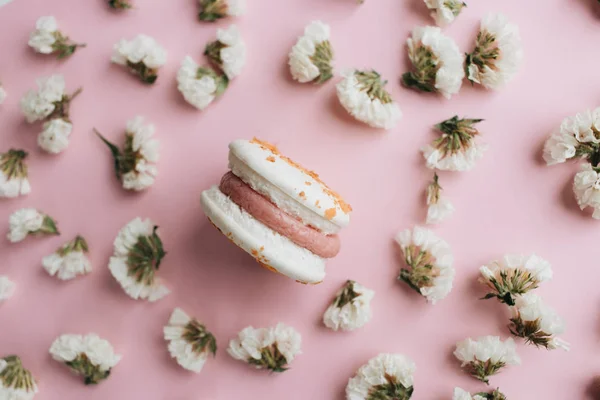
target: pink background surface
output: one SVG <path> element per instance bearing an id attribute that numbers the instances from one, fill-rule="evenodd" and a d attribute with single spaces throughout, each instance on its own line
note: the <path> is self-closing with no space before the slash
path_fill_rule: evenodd
<path id="1" fill-rule="evenodd" d="M 102 1 L 18 0 L 0 9 L 1 79 L 10 96 L 0 108 L 0 148 L 21 147 L 31 152 L 30 171 L 33 193 L 27 197 L 0 202 L 0 229 L 5 232 L 9 214 L 22 206 L 37 207 L 58 219 L 62 237 L 30 239 L 14 246 L 0 239 L 0 272 L 18 283 L 17 295 L 0 307 L 0 355 L 17 353 L 40 380 L 40 400 L 111 399 L 186 400 L 276 399 L 343 399 L 346 382 L 359 366 L 380 352 L 400 352 L 416 361 L 415 400 L 450 400 L 454 385 L 478 392 L 486 387 L 463 374 L 451 354 L 458 339 L 487 334 L 507 336 L 507 311 L 497 303 L 477 300 L 484 292 L 476 282 L 478 266 L 509 252 L 535 252 L 553 262 L 556 277 L 538 290 L 567 320 L 572 352 L 549 352 L 518 344 L 523 366 L 509 368 L 491 381 L 513 399 L 584 399 L 599 366 L 598 222 L 578 210 L 570 188 L 576 164 L 547 168 L 541 163 L 541 146 L 548 133 L 566 116 L 598 105 L 598 21 L 593 0 L 474 1 L 447 31 L 465 52 L 470 50 L 481 16 L 488 11 L 505 12 L 522 30 L 526 61 L 514 82 L 497 94 L 466 85 L 452 101 L 403 89 L 397 78 L 407 69 L 404 43 L 412 27 L 432 23 L 421 0 L 368 0 L 360 8 L 351 0 L 252 0 L 246 15 L 237 20 L 246 41 L 249 55 L 246 69 L 222 97 L 201 114 L 186 104 L 173 83 L 181 59 L 189 53 L 199 60 L 205 43 L 214 38 L 217 25 L 198 23 L 194 0 L 168 1 L 137 0 L 138 9 L 120 16 L 108 12 Z M 318 172 L 354 206 L 353 221 L 343 234 L 343 252 L 329 263 L 325 283 L 311 288 L 258 268 L 253 260 L 231 244 L 208 224 L 199 207 L 199 193 L 218 181 L 227 168 L 227 143 L 234 139 L 258 136 L 278 144 L 284 153 Z M 435 229 L 454 248 L 457 273 L 454 291 L 435 307 L 394 280 L 402 264 L 392 238 L 397 231 L 424 221 L 423 189 L 431 177 L 417 149 L 435 137 L 430 126 L 455 114 L 486 119 L 480 126 L 490 148 L 472 173 L 441 175 L 442 182 L 457 209 L 453 219 Z M 319 18 L 331 24 L 337 67 L 374 67 L 389 81 L 388 88 L 405 113 L 400 125 L 391 132 L 375 131 L 350 119 L 336 100 L 333 80 L 321 87 L 293 83 L 286 68 L 287 53 L 307 22 Z M 137 215 L 154 219 L 168 251 L 161 272 L 174 293 L 155 304 L 129 299 L 110 275 L 107 264 L 117 230 Z M 35 145 L 40 126 L 26 125 L 17 103 L 36 78 L 54 73 L 64 73 L 70 92 L 83 85 L 84 91 L 71 107 L 75 127 L 70 148 L 60 156 L 44 155 Z M 96 127 L 113 140 L 121 135 L 127 119 L 141 113 L 156 125 L 162 151 L 157 184 L 144 194 L 126 194 L 114 179 L 109 152 L 91 132 Z M 283 375 L 268 375 L 232 359 L 224 352 L 229 340 L 246 325 L 267 326 L 283 321 L 303 333 L 303 353 Z M 96 387 L 87 387 L 47 355 L 50 344 L 59 334 L 96 332 L 109 340 L 124 357 L 108 380 Z M 169 358 L 161 330 L 176 305 L 203 320 L 217 336 L 220 350 L 200 375 L 189 374 Z M 350 277 L 375 290 L 373 320 L 362 329 L 350 334 L 327 331 L 319 320 L 337 288 Z M 140 33 L 152 35 L 168 50 L 169 59 L 154 87 L 147 87 L 109 61 L 113 43 Z M 89 239 L 94 273 L 66 284 L 47 276 L 39 261 L 79 232 Z M 41 15 L 56 15 L 63 30 L 89 46 L 63 62 L 35 54 L 26 46 L 29 33 Z"/>

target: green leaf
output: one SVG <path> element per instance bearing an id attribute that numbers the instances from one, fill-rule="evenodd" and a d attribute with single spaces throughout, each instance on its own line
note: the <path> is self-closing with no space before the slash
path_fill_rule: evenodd
<path id="1" fill-rule="evenodd" d="M 99 131 L 94 128 L 94 131 L 99 138 L 108 146 L 110 150 L 114 160 L 114 164 L 115 172 L 117 179 L 121 180 L 121 164 L 120 162 L 122 155 L 118 147 L 112 143 L 107 140 Z"/>

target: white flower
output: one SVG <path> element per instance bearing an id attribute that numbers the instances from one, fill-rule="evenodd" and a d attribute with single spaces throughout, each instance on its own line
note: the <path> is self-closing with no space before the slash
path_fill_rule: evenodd
<path id="1" fill-rule="evenodd" d="M 57 338 L 53 343 L 49 351 L 53 359 L 66 364 L 75 374 L 82 375 L 86 384 L 96 384 L 105 379 L 110 375 L 111 369 L 120 362 L 121 356 L 115 353 L 111 344 L 107 341 L 94 334 L 83 335 L 65 334 Z"/>
<path id="2" fill-rule="evenodd" d="M 73 127 L 71 123 L 61 118 L 57 118 L 45 123 L 42 131 L 38 137 L 38 145 L 44 150 L 52 154 L 57 154 L 65 150 L 69 144 L 69 138 Z"/>
<path id="3" fill-rule="evenodd" d="M 335 331 L 339 330 L 348 331 L 354 330 L 363 326 L 370 320 L 372 315 L 370 303 L 374 296 L 375 292 L 361 285 L 354 281 L 348 280 L 344 286 L 337 292 L 334 300 L 324 314 L 323 319 L 324 325 Z"/>
<path id="4" fill-rule="evenodd" d="M 20 103 L 22 111 L 29 123 L 43 120 L 52 114 L 60 103 L 64 100 L 65 94 L 65 83 L 63 75 L 51 75 L 53 76 L 40 78 L 37 81 L 38 91 L 30 90 L 23 96 Z"/>
<path id="5" fill-rule="evenodd" d="M 390 95 L 384 88 L 386 82 L 382 81 L 380 75 L 375 70 L 369 71 L 349 70 L 342 73 L 343 79 L 336 86 L 338 99 L 347 112 L 351 114 L 354 118 L 376 128 L 390 129 L 395 127 L 397 123 L 402 117 L 402 113 L 398 105 L 392 99 Z"/>
<path id="6" fill-rule="evenodd" d="M 205 54 L 209 59 L 224 72 L 228 79 L 232 79 L 240 75 L 246 61 L 246 46 L 236 25 L 231 25 L 228 29 L 217 29 L 217 40 L 208 44 L 205 49 Z"/>
<path id="7" fill-rule="evenodd" d="M 167 51 L 157 43 L 154 38 L 146 35 L 140 34 L 130 41 L 122 39 L 114 45 L 112 59 L 113 62 L 117 64 L 127 66 L 131 72 L 137 75 L 144 83 L 153 84 L 158 77 L 158 69 L 167 63 Z"/>
<path id="8" fill-rule="evenodd" d="M 200 9 L 199 14 L 199 19 L 202 21 L 216 21 L 217 19 L 224 18 L 228 16 L 240 16 L 244 14 L 246 10 L 246 4 L 245 0 L 199 0 L 199 5 Z"/>
<path id="9" fill-rule="evenodd" d="M 407 268 L 402 268 L 397 280 L 403 281 L 433 304 L 447 296 L 452 289 L 455 272 L 453 266 L 453 257 L 450 246 L 443 240 L 439 238 L 430 230 L 417 226 L 412 230 L 408 229 L 398 234 L 395 239 L 401 248 Z"/>
<path id="10" fill-rule="evenodd" d="M 414 389 L 413 376 L 416 369 L 415 363 L 409 358 L 400 354 L 381 354 L 369 360 L 368 363 L 360 367 L 355 376 L 350 379 L 346 387 L 346 400 L 352 400 L 389 399 L 410 399 Z"/>
<path id="11" fill-rule="evenodd" d="M 426 5 L 431 11 L 431 17 L 435 20 L 437 25 L 442 27 L 447 25 L 453 22 L 456 17 L 460 14 L 462 10 L 467 4 L 459 0 L 424 0 Z"/>
<path id="12" fill-rule="evenodd" d="M 313 21 L 304 29 L 304 35 L 300 37 L 289 54 L 289 64 L 292 76 L 297 81 L 303 83 L 314 81 L 318 83 L 323 83 L 333 77 L 333 69 L 332 65 L 333 51 L 329 40 L 330 36 L 330 27 L 326 24 L 320 21 Z"/>
<path id="13" fill-rule="evenodd" d="M 481 267 L 480 270 L 481 275 L 480 282 L 488 286 L 492 291 L 485 296 L 486 299 L 495 298 L 513 307 L 515 297 L 526 293 L 537 288 L 540 283 L 551 279 L 553 275 L 551 264 L 542 258 L 534 254 L 528 256 L 522 255 L 509 254 L 504 256 L 501 260 L 495 260 L 488 264 Z"/>
<path id="14" fill-rule="evenodd" d="M 54 253 L 43 258 L 42 264 L 45 270 L 52 276 L 56 276 L 61 280 L 69 280 L 81 275 L 91 272 L 92 268 L 91 263 L 86 254 L 89 251 L 87 243 L 83 237 L 78 235 L 73 241 L 69 242 L 60 248 Z"/>
<path id="15" fill-rule="evenodd" d="M 464 58 L 457 45 L 451 38 L 444 35 L 439 27 L 426 26 L 413 29 L 411 38 L 407 39 L 408 55 L 413 67 L 413 71 L 403 74 L 402 81 L 405 86 L 425 92 L 440 92 L 445 98 L 449 99 L 460 90 L 465 73 L 463 66 Z"/>
<path id="16" fill-rule="evenodd" d="M 24 240 L 28 235 L 33 234 L 55 235 L 59 234 L 55 221 L 50 217 L 32 208 L 23 208 L 10 215 L 9 220 L 10 229 L 7 236 L 10 242 L 15 243 Z"/>
<path id="17" fill-rule="evenodd" d="M 38 392 L 38 387 L 35 379 L 29 370 L 24 367 L 21 360 L 18 356 L 12 355 L 0 359 L 0 399 L 5 400 L 32 400 Z"/>
<path id="18" fill-rule="evenodd" d="M 11 149 L 4 153 L 0 153 L 0 198 L 13 198 L 21 195 L 25 195 L 31 193 L 31 187 L 28 178 L 28 168 L 24 160 L 28 157 L 28 153 L 22 150 L 15 149 Z"/>
<path id="19" fill-rule="evenodd" d="M 51 54 L 56 53 L 58 59 L 66 58 L 71 55 L 80 47 L 85 47 L 86 45 L 82 43 L 74 43 L 68 37 L 58 30 L 58 26 L 56 20 L 53 16 L 45 16 L 38 19 L 35 30 L 31 33 L 28 45 L 40 54 Z"/>
<path id="20" fill-rule="evenodd" d="M 477 160 L 481 158 L 486 147 L 485 145 L 479 143 L 476 139 L 481 133 L 473 126 L 483 120 L 479 119 L 459 119 L 457 115 L 436 125 L 436 129 L 441 132 L 441 136 L 431 143 L 421 148 L 424 157 L 428 168 L 450 171 L 467 171 L 471 169 L 475 166 Z"/>
<path id="21" fill-rule="evenodd" d="M 454 392 L 452 400 L 506 400 L 506 396 L 499 391 L 500 390 L 495 390 L 490 393 L 485 393 L 483 392 L 472 395 L 468 392 L 460 388 L 456 387 L 454 390 Z"/>
<path id="22" fill-rule="evenodd" d="M 2 104 L 5 100 L 7 96 L 7 92 L 6 91 L 2 86 L 0 82 L 0 104 Z"/>
<path id="23" fill-rule="evenodd" d="M 122 182 L 123 187 L 128 190 L 142 191 L 148 188 L 154 183 L 158 170 L 155 164 L 159 158 L 159 141 L 153 138 L 155 127 L 151 124 L 144 125 L 143 117 L 138 116 L 133 119 L 128 121 L 125 136 L 125 145 L 122 151 L 96 131 L 97 134 L 101 139 L 109 148 L 114 159 L 115 171 L 117 176 Z"/>
<path id="24" fill-rule="evenodd" d="M 474 340 L 470 338 L 457 343 L 454 353 L 455 357 L 461 362 L 461 366 L 471 375 L 475 378 L 489 384 L 489 377 L 498 373 L 507 365 L 519 365 L 521 361 L 516 351 L 515 343 L 513 339 L 509 338 L 503 342 L 498 336 L 485 336 Z"/>
<path id="25" fill-rule="evenodd" d="M 4 301 L 10 298 L 14 294 L 15 290 L 15 284 L 8 277 L 4 276 L 0 276 L 0 304 Z"/>
<path id="26" fill-rule="evenodd" d="M 216 356 L 217 345 L 215 337 L 195 318 L 190 318 L 181 308 L 176 308 L 171 315 L 168 325 L 164 327 L 164 339 L 169 342 L 168 347 L 171 356 L 176 359 L 178 364 L 184 368 L 193 372 L 200 373 L 210 353 Z"/>
<path id="27" fill-rule="evenodd" d="M 455 209 L 451 202 L 447 198 L 442 196 L 442 188 L 439 183 L 439 177 L 435 172 L 433 181 L 428 185 L 426 193 L 427 203 L 428 207 L 426 221 L 427 224 L 439 224 L 452 215 Z"/>
<path id="28" fill-rule="evenodd" d="M 153 302 L 162 298 L 171 292 L 155 274 L 166 254 L 161 240 L 155 231 L 159 228 L 149 219 L 136 218 L 122 228 L 114 242 L 114 253 L 109 262 L 109 268 L 113 276 L 120 284 L 126 293 L 134 299 L 146 299 Z"/>
<path id="29" fill-rule="evenodd" d="M 586 163 L 581 166 L 581 170 L 576 174 L 574 179 L 573 190 L 579 206 L 582 210 L 588 207 L 593 208 L 593 218 L 600 219 L 600 175 L 597 168 L 592 167 L 591 165 Z"/>
<path id="30" fill-rule="evenodd" d="M 466 62 L 469 80 L 480 84 L 489 89 L 499 89 L 511 80 L 517 72 L 523 59 L 523 53 L 520 34 L 517 26 L 509 22 L 505 15 L 489 13 L 481 21 L 480 31 L 477 36 L 475 50 L 467 56 Z"/>
<path id="31" fill-rule="evenodd" d="M 563 334 L 565 330 L 565 324 L 563 319 L 550 307 L 545 304 L 540 297 L 532 293 L 528 293 L 516 298 L 515 305 L 512 309 L 513 313 L 511 320 L 510 330 L 513 335 L 524 338 L 527 343 L 532 344 L 538 347 L 543 347 L 550 350 L 560 348 L 566 351 L 570 350 L 570 344 L 557 336 Z"/>
<path id="32" fill-rule="evenodd" d="M 237 339 L 231 339 L 227 352 L 235 359 L 246 362 L 258 369 L 267 369 L 273 372 L 283 372 L 287 370 L 289 365 L 301 351 L 301 335 L 293 328 L 281 323 L 274 327 L 256 329 L 250 326 L 239 332 Z"/>
<path id="33" fill-rule="evenodd" d="M 559 129 L 555 130 L 547 140 L 544 146 L 543 157 L 548 166 L 564 162 L 575 157 L 580 158 L 584 158 L 591 162 L 595 163 L 600 155 L 600 107 L 593 110 L 588 110 L 566 118 L 562 122 Z"/>
<path id="34" fill-rule="evenodd" d="M 186 101 L 200 110 L 204 110 L 216 97 L 221 95 L 227 87 L 229 81 L 224 76 L 220 76 L 210 68 L 206 67 L 199 67 L 190 56 L 186 56 L 182 62 L 177 75 L 178 89 L 182 94 Z"/>

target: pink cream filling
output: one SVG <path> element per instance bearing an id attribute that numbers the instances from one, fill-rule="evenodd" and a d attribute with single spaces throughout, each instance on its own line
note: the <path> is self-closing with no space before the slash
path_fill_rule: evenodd
<path id="1" fill-rule="evenodd" d="M 276 232 L 288 238 L 296 244 L 323 258 L 333 258 L 339 253 L 341 244 L 338 235 L 326 235 L 311 227 L 304 225 L 301 221 L 281 210 L 266 198 L 254 190 L 231 172 L 227 172 L 222 178 L 219 189 L 235 203 L 259 221 Z"/>

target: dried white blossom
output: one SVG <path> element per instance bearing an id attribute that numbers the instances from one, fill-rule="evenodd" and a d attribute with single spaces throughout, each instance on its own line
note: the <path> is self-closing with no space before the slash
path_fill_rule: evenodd
<path id="1" fill-rule="evenodd" d="M 344 286 L 337 292 L 334 300 L 324 314 L 323 319 L 325 326 L 335 331 L 341 330 L 346 331 L 351 331 L 363 326 L 371 319 L 372 313 L 370 303 L 374 296 L 375 292 L 367 288 L 352 280 L 348 280 Z"/>
<path id="2" fill-rule="evenodd" d="M 217 344 L 215 337 L 206 328 L 203 324 L 196 319 L 189 316 L 180 308 L 176 308 L 171 315 L 168 325 L 164 327 L 164 337 L 168 344 L 168 349 L 171 356 L 176 359 L 177 363 L 182 367 L 193 372 L 200 373 L 204 365 L 210 354 L 216 356 Z"/>
<path id="3" fill-rule="evenodd" d="M 589 207 L 593 209 L 593 213 L 592 215 L 594 219 L 600 219 L 600 167 L 592 167 L 592 165 L 586 163 L 581 165 L 581 170 L 576 174 L 574 179 L 573 190 L 579 206 L 583 210 Z"/>
<path id="4" fill-rule="evenodd" d="M 31 33 L 28 45 L 40 54 L 56 54 L 57 58 L 60 59 L 65 58 L 71 55 L 80 47 L 85 47 L 86 45 L 82 43 L 74 43 L 63 33 L 58 28 L 57 20 L 52 16 L 45 16 L 39 18 L 36 23 L 36 29 Z"/>
<path id="5" fill-rule="evenodd" d="M 481 267 L 480 270 L 481 275 L 480 282 L 486 285 L 492 291 L 483 298 L 485 299 L 496 298 L 501 302 L 511 306 L 515 305 L 515 297 L 529 292 L 538 287 L 540 283 L 551 279 L 553 275 L 551 264 L 542 258 L 534 254 L 526 256 L 525 255 L 507 254 L 500 260 L 495 260 L 488 264 Z"/>
<path id="6" fill-rule="evenodd" d="M 28 153 L 23 150 L 17 149 L 11 149 L 4 153 L 0 153 L 0 198 L 13 198 L 22 195 L 28 195 L 31 191 L 31 187 L 28 178 L 28 167 L 24 160 L 28 157 Z"/>
<path id="7" fill-rule="evenodd" d="M 15 355 L 10 355 L 0 359 L 0 399 L 5 400 L 32 400 L 38 392 L 38 388 L 37 383 L 31 372 L 23 366 L 21 359 Z"/>
<path id="8" fill-rule="evenodd" d="M 9 241 L 13 243 L 19 242 L 23 240 L 29 235 L 58 235 L 60 234 L 57 228 L 56 223 L 51 217 L 32 208 L 23 208 L 11 214 L 9 218 L 9 232 L 7 236 Z"/>
<path id="9" fill-rule="evenodd" d="M 560 348 L 566 351 L 570 350 L 570 344 L 557 336 L 565 332 L 565 322 L 553 309 L 545 304 L 540 297 L 533 293 L 528 293 L 516 298 L 515 306 L 511 308 L 513 313 L 509 327 L 512 334 L 525 339 L 526 343 L 551 350 Z"/>
<path id="10" fill-rule="evenodd" d="M 167 51 L 157 43 L 154 38 L 143 34 L 140 34 L 130 41 L 122 39 L 114 45 L 112 59 L 114 63 L 125 66 L 143 82 L 148 84 L 152 84 L 158 79 L 158 69 L 167 63 Z"/>
<path id="11" fill-rule="evenodd" d="M 394 102 L 390 95 L 384 88 L 387 82 L 382 80 L 380 74 L 373 70 L 369 71 L 349 70 L 342 73 L 343 79 L 336 86 L 338 99 L 347 112 L 356 119 L 376 128 L 393 129 L 402 116 L 402 113 L 398 104 Z"/>
<path id="12" fill-rule="evenodd" d="M 61 247 L 54 253 L 43 258 L 42 263 L 43 268 L 52 276 L 56 276 L 61 280 L 71 280 L 78 276 L 90 273 L 92 269 L 91 263 L 86 254 L 89 252 L 88 244 L 82 236 L 78 235 L 74 239 Z"/>
<path id="13" fill-rule="evenodd" d="M 449 119 L 444 121 L 436 125 L 435 128 L 441 132 L 441 136 L 421 149 L 428 168 L 449 171 L 466 171 L 471 170 L 479 159 L 483 156 L 486 146 L 478 142 L 476 138 L 480 136 L 480 132 L 473 126 L 483 120 L 479 119 L 459 119 L 457 115 Z"/>
<path id="14" fill-rule="evenodd" d="M 56 109 L 60 110 L 64 101 L 66 100 L 65 87 L 65 81 L 63 76 L 59 74 L 40 78 L 36 81 L 38 87 L 38 91 L 30 90 L 23 96 L 20 103 L 22 111 L 29 123 L 44 120 L 53 114 Z"/>
<path id="15" fill-rule="evenodd" d="M 162 298 L 171 292 L 156 274 L 166 253 L 161 240 L 156 232 L 158 228 L 150 219 L 135 218 L 121 229 L 114 243 L 114 253 L 109 262 L 109 268 L 113 276 L 119 283 L 127 294 L 134 299 L 146 299 L 153 302 Z"/>
<path id="16" fill-rule="evenodd" d="M 208 44 L 205 49 L 204 53 L 214 65 L 218 67 L 224 74 L 230 80 L 240 75 L 243 68 L 246 62 L 246 47 L 239 30 L 236 25 L 231 25 L 228 29 L 217 29 L 217 40 Z"/>
<path id="17" fill-rule="evenodd" d="M 313 81 L 317 83 L 323 83 L 333 77 L 333 50 L 329 40 L 330 36 L 330 27 L 326 24 L 320 21 L 314 21 L 304 28 L 304 35 L 300 37 L 289 54 L 289 64 L 291 72 L 293 78 L 299 82 L 304 83 Z"/>
<path id="18" fill-rule="evenodd" d="M 470 338 L 457 343 L 454 353 L 455 356 L 460 362 L 465 371 L 475 378 L 485 383 L 489 383 L 489 377 L 498 373 L 507 365 L 520 365 L 521 361 L 516 351 L 516 346 L 513 338 L 508 338 L 504 342 L 497 336 L 485 336 L 474 340 Z"/>
<path id="19" fill-rule="evenodd" d="M 506 400 L 506 396 L 497 389 L 493 391 L 488 393 L 482 392 L 472 395 L 468 392 L 462 389 L 457 387 L 455 388 L 452 400 Z"/>
<path id="20" fill-rule="evenodd" d="M 16 285 L 6 276 L 0 276 L 0 304 L 4 301 L 8 300 L 8 299 L 14 295 Z"/>
<path id="21" fill-rule="evenodd" d="M 463 66 L 464 57 L 455 42 L 449 37 L 444 35 L 439 27 L 426 26 L 413 29 L 412 36 L 407 41 L 409 58 L 413 66 L 413 70 L 402 75 L 402 82 L 407 87 L 426 92 L 438 92 L 448 99 L 459 92 L 465 74 Z"/>
<path id="22" fill-rule="evenodd" d="M 76 374 L 82 376 L 86 385 L 97 384 L 106 379 L 110 375 L 111 369 L 117 365 L 121 359 L 121 356 L 115 353 L 113 347 L 108 341 L 101 338 L 95 334 L 80 335 L 74 334 L 64 334 L 57 338 L 53 343 L 49 351 L 53 359 L 63 363 L 69 367 Z"/>
<path id="23" fill-rule="evenodd" d="M 199 20 L 204 21 L 213 22 L 219 19 L 230 16 L 235 17 L 243 15 L 246 10 L 246 4 L 245 0 L 199 0 Z"/>
<path id="24" fill-rule="evenodd" d="M 465 6 L 466 8 L 466 3 L 459 0 L 424 0 L 426 5 L 431 12 L 431 16 L 435 21 L 438 26 L 443 27 L 453 22 L 459 15 Z"/>
<path id="25" fill-rule="evenodd" d="M 350 379 L 346 387 L 346 400 L 370 400 L 374 399 L 389 400 L 399 399 L 406 400 L 410 399 L 414 390 L 414 375 L 416 368 L 415 363 L 409 358 L 400 354 L 381 354 L 367 361 L 368 363 L 360 367 L 355 376 Z"/>
<path id="26" fill-rule="evenodd" d="M 113 9 L 121 11 L 122 10 L 127 10 L 133 8 L 133 6 L 131 2 L 127 0 L 108 0 L 108 5 Z"/>
<path id="27" fill-rule="evenodd" d="M 159 141 L 153 138 L 155 132 L 155 128 L 153 124 L 144 124 L 144 120 L 142 116 L 138 116 L 133 119 L 128 121 L 125 133 L 125 142 L 122 150 L 117 146 L 110 142 L 97 131 L 95 132 L 109 148 L 113 157 L 116 176 L 121 181 L 124 188 L 128 190 L 142 191 L 153 185 L 158 172 L 158 170 L 155 164 L 159 158 Z"/>
<path id="28" fill-rule="evenodd" d="M 177 75 L 178 88 L 187 102 L 202 111 L 211 104 L 215 98 L 221 95 L 227 87 L 229 82 L 228 78 L 224 75 L 217 74 L 214 70 L 209 67 L 200 67 L 191 57 L 186 56 L 182 62 Z"/>
<path id="29" fill-rule="evenodd" d="M 453 256 L 449 244 L 435 235 L 432 231 L 418 226 L 413 229 L 408 229 L 399 233 L 395 239 L 400 246 L 403 253 L 405 263 L 407 268 L 402 268 L 397 280 L 403 281 L 433 304 L 445 298 L 451 291 L 455 274 L 453 266 Z"/>
<path id="30" fill-rule="evenodd" d="M 267 369 L 273 372 L 283 372 L 287 370 L 289 365 L 301 351 L 301 335 L 293 328 L 281 323 L 274 327 L 256 329 L 250 326 L 244 329 L 238 333 L 238 338 L 231 340 L 227 351 L 234 359 L 246 362 L 258 369 Z"/>
<path id="31" fill-rule="evenodd" d="M 428 207 L 426 221 L 427 224 L 439 224 L 451 216 L 455 210 L 454 206 L 452 204 L 446 197 L 442 196 L 442 190 L 437 173 L 434 173 L 433 181 L 428 186 L 426 192 L 426 202 Z"/>
<path id="32" fill-rule="evenodd" d="M 474 51 L 466 56 L 466 63 L 468 78 L 471 82 L 478 83 L 489 89 L 500 89 L 513 78 L 522 63 L 523 53 L 520 34 L 517 26 L 509 22 L 505 15 L 489 13 L 482 19 L 479 32 L 477 37 Z"/>
<path id="33" fill-rule="evenodd" d="M 73 128 L 73 126 L 70 122 L 60 118 L 55 118 L 44 124 L 43 130 L 38 137 L 38 145 L 47 152 L 53 154 L 57 154 L 65 150 L 69 144 L 69 138 Z"/>

